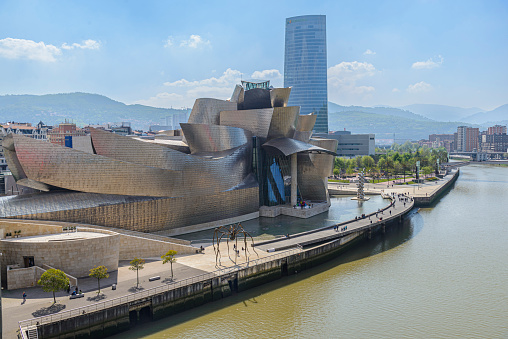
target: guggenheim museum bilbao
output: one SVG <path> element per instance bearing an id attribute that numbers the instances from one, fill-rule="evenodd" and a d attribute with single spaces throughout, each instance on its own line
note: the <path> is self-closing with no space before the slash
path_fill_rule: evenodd
<path id="1" fill-rule="evenodd" d="M 332 170 L 337 140 L 311 137 L 317 115 L 300 115 L 298 106 L 287 106 L 291 88 L 271 88 L 268 82 L 244 82 L 236 86 L 230 100 L 203 98 L 196 100 L 187 123 L 181 123 L 181 137 L 168 136 L 180 133 L 166 133 L 152 140 L 123 136 L 92 128 L 87 147 L 78 149 L 11 134 L 4 138 L 2 145 L 9 168 L 18 184 L 41 192 L 0 198 L 0 218 L 61 221 L 84 223 L 147 232 L 166 234 L 178 234 L 259 217 L 259 210 L 281 207 L 291 208 L 303 201 L 314 206 L 329 206 L 326 178 Z"/>

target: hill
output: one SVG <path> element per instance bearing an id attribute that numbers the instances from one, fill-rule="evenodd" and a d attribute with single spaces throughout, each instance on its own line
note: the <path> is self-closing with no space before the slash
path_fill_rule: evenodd
<path id="1" fill-rule="evenodd" d="M 464 108 L 444 105 L 424 104 L 414 104 L 410 105 L 401 107 L 403 109 L 408 110 L 415 113 L 437 121 L 464 121 L 465 117 L 484 111 L 479 108 Z"/>
<path id="2" fill-rule="evenodd" d="M 452 134 L 457 131 L 458 126 L 465 125 L 461 122 L 439 122 L 430 120 L 425 121 L 395 116 L 390 116 L 379 114 L 354 111 L 329 113 L 329 130 L 341 130 L 345 128 L 353 133 L 374 133 L 380 138 L 392 138 L 394 133 L 396 139 L 411 140 L 428 139 L 429 134 Z"/>
<path id="3" fill-rule="evenodd" d="M 66 119 L 79 125 L 126 122 L 130 122 L 133 128 L 147 130 L 149 125 L 158 124 L 165 124 L 165 118 L 183 110 L 158 108 L 140 105 L 127 105 L 98 94 L 80 93 L 66 93 L 64 94 L 34 95 L 8 95 L 0 96 L 0 122 L 12 121 L 37 123 L 42 120 L 45 124 L 52 125 L 60 123 Z"/>
<path id="4" fill-rule="evenodd" d="M 482 124 L 490 122 L 501 122 L 508 119 L 508 104 L 500 106 L 495 109 L 491 111 L 477 113 L 464 118 L 463 120 L 467 122 L 473 123 L 477 123 Z"/>
<path id="5" fill-rule="evenodd" d="M 408 110 L 403 110 L 398 108 L 386 107 L 374 107 L 352 106 L 343 106 L 336 104 L 332 102 L 328 102 L 328 113 L 346 112 L 350 112 L 352 111 L 357 112 L 361 112 L 378 114 L 385 115 L 402 117 L 422 121 L 429 121 L 432 120 L 419 114 L 416 114 Z"/>

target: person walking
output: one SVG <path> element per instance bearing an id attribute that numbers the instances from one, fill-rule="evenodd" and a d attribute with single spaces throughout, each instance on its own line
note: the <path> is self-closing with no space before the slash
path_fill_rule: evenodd
<path id="1" fill-rule="evenodd" d="M 27 302 L 26 301 L 26 299 L 27 295 L 25 291 L 24 290 L 22 297 L 23 295 L 23 303 Z"/>

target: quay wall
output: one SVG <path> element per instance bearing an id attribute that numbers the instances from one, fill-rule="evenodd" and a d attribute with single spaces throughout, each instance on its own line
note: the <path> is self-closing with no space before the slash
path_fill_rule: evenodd
<path id="1" fill-rule="evenodd" d="M 437 190 L 434 193 L 427 197 L 417 196 L 414 197 L 415 207 L 424 207 L 429 206 L 434 202 L 441 196 L 455 183 L 458 178 L 460 174 L 460 170 L 458 168 L 455 173 L 453 175 L 448 182 L 443 185 Z"/>
<path id="2" fill-rule="evenodd" d="M 354 232 L 343 237 L 282 257 L 239 269 L 186 285 L 125 304 L 115 306 L 99 311 L 80 315 L 69 319 L 65 319 L 43 324 L 38 326 L 39 339 L 50 338 L 69 339 L 82 338 L 103 338 L 127 330 L 138 321 L 145 320 L 158 320 L 195 307 L 230 296 L 234 293 L 241 292 L 286 276 L 295 274 L 330 260 L 347 250 L 372 233 L 378 231 L 383 226 L 377 226 L 372 229 Z"/>

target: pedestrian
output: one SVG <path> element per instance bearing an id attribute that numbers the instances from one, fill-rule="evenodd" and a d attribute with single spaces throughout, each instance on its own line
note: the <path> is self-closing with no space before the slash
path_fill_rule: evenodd
<path id="1" fill-rule="evenodd" d="M 24 290 L 22 297 L 23 295 L 23 303 L 27 302 L 26 301 L 26 299 L 27 295 L 25 291 Z"/>
<path id="2" fill-rule="evenodd" d="M 391 209 L 390 211 L 390 216 L 391 214 Z"/>
<path id="3" fill-rule="evenodd" d="M 79 287 L 75 286 L 75 291 L 76 295 L 78 292 L 78 288 Z"/>
<path id="4" fill-rule="evenodd" d="M 69 295 L 70 291 L 70 284 L 68 284 L 67 288 L 67 292 Z"/>

